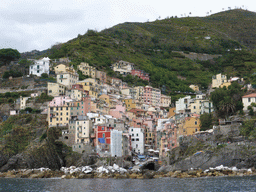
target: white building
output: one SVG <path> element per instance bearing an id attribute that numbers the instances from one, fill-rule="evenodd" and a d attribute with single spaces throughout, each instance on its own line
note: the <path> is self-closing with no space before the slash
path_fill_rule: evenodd
<path id="1" fill-rule="evenodd" d="M 135 128 L 131 127 L 130 129 L 129 127 L 129 134 L 131 137 L 131 146 L 133 151 L 140 154 L 144 154 L 144 130 L 141 128 Z"/>
<path id="2" fill-rule="evenodd" d="M 71 119 L 69 122 L 69 133 L 71 138 L 70 139 L 72 138 L 73 142 L 72 144 L 82 143 L 85 144 L 89 144 L 90 142 L 90 134 L 92 131 L 92 121 L 87 118 L 89 117 L 83 116 L 78 116 L 74 119 Z M 73 134 L 73 138 L 72 136 Z"/>
<path id="3" fill-rule="evenodd" d="M 26 108 L 26 104 L 27 100 L 31 97 L 24 97 L 20 96 L 20 110 L 21 110 Z"/>
<path id="4" fill-rule="evenodd" d="M 181 98 L 177 101 L 175 102 L 176 108 L 176 113 L 180 113 L 180 112 L 185 110 L 186 108 L 187 110 L 191 101 L 191 96 L 187 96 L 183 98 Z"/>
<path id="5" fill-rule="evenodd" d="M 110 143 L 111 156 L 123 157 L 122 156 L 122 131 L 114 130 L 112 130 L 111 133 L 111 145 Z"/>
<path id="6" fill-rule="evenodd" d="M 208 113 L 210 113 L 214 111 L 214 109 L 213 102 L 212 102 L 208 100 L 204 100 L 206 101 L 202 101 L 201 106 L 201 114 Z"/>
<path id="7" fill-rule="evenodd" d="M 43 73 L 45 73 L 49 75 L 49 73 L 50 59 L 47 57 L 42 58 L 44 59 L 34 60 L 33 59 L 34 63 L 33 65 L 30 65 L 29 70 L 29 74 L 31 75 L 35 75 L 40 77 Z"/>
<path id="8" fill-rule="evenodd" d="M 253 103 L 256 103 L 256 93 L 251 93 L 253 94 L 246 95 L 242 97 L 242 102 L 244 107 L 243 110 L 245 111 L 249 110 L 247 109 L 248 107 L 249 106 Z"/>
<path id="9" fill-rule="evenodd" d="M 60 73 L 58 74 L 57 75 L 57 83 L 59 83 L 66 86 L 69 89 L 71 89 L 73 84 L 76 84 L 77 83 L 79 79 L 79 75 L 76 73 Z"/>
<path id="10" fill-rule="evenodd" d="M 130 62 L 120 60 L 120 61 L 113 64 L 112 64 L 111 68 L 112 66 L 113 71 L 119 72 L 120 74 L 125 75 L 130 74 L 133 69 L 134 69 L 134 64 L 132 63 L 128 63 Z"/>

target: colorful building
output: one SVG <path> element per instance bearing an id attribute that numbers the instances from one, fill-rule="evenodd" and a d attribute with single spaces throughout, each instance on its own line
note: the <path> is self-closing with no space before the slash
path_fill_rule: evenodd
<path id="1" fill-rule="evenodd" d="M 149 74 L 145 72 L 142 70 L 137 69 L 133 69 L 131 72 L 131 75 L 136 76 L 137 76 L 141 79 L 148 81 L 150 81 L 150 79 Z"/>

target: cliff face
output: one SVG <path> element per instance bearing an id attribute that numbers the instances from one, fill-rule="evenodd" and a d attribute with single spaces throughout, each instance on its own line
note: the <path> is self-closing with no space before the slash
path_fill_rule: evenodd
<path id="1" fill-rule="evenodd" d="M 61 134 L 61 130 L 54 128 L 47 128 L 47 125 L 45 121 L 46 117 L 45 115 L 26 114 L 24 115 L 14 116 L 9 118 L 8 120 L 0 124 L 0 172 L 15 169 L 35 168 L 46 167 L 54 170 L 59 169 L 63 166 L 68 166 L 75 165 L 77 161 L 81 158 L 81 155 L 76 153 L 72 152 L 72 149 L 61 142 L 57 140 Z"/>
<path id="2" fill-rule="evenodd" d="M 206 135 L 190 136 L 183 139 L 180 146 L 174 149 L 170 152 L 169 159 L 169 165 L 164 167 L 160 168 L 160 171 L 188 170 L 192 168 L 205 170 L 211 167 L 216 167 L 221 165 L 231 167 L 235 166 L 240 169 L 243 168 L 247 168 L 256 167 L 256 143 L 251 141 L 246 140 L 246 138 L 239 136 L 239 125 L 228 125 L 224 126 L 218 126 L 212 134 Z"/>

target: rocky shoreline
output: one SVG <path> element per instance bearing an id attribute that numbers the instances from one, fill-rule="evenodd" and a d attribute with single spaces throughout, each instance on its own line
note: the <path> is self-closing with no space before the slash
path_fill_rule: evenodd
<path id="1" fill-rule="evenodd" d="M 176 178 L 192 178 L 207 177 L 230 176 L 251 176 L 256 175 L 256 171 L 254 168 L 248 169 L 238 169 L 235 167 L 230 168 L 222 166 L 222 165 L 215 168 L 211 168 L 204 170 L 204 171 L 200 169 L 196 170 L 180 171 L 181 170 L 167 172 L 167 173 L 163 172 L 147 170 L 143 170 L 139 172 L 134 172 L 130 170 L 127 170 L 118 166 L 114 164 L 113 166 L 108 166 L 104 167 L 102 166 L 94 169 L 89 166 L 79 167 L 72 166 L 68 168 L 63 167 L 59 170 L 51 170 L 48 168 L 31 169 L 9 170 L 10 171 L 0 173 L 0 178 L 28 178 L 32 179 L 39 178 L 50 178 L 73 179 L 101 178 L 127 179 L 150 179 L 167 177 Z"/>

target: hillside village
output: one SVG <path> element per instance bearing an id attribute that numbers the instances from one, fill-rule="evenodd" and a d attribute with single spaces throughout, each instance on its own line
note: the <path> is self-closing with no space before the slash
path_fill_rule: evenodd
<path id="1" fill-rule="evenodd" d="M 244 85 L 243 78 L 235 77 L 228 79 L 226 75 L 222 74 L 217 74 L 212 77 L 212 83 L 206 93 L 201 92 L 198 85 L 190 85 L 190 88 L 194 91 L 172 104 L 171 96 L 164 95 L 160 88 L 155 88 L 149 85 L 145 86 L 137 86 L 129 87 L 128 84 L 120 79 L 108 76 L 106 72 L 97 70 L 96 68 L 87 63 L 82 62 L 77 66 L 77 70 L 71 65 L 68 58 L 61 58 L 58 62 L 50 60 L 47 56 L 38 60 L 33 60 L 33 64 L 29 65 L 29 75 L 22 77 L 23 81 L 30 78 L 28 86 L 23 91 L 30 91 L 28 96 L 21 96 L 16 100 L 11 108 L 1 109 L 2 120 L 6 120 L 10 116 L 14 116 L 24 112 L 29 113 L 38 109 L 37 113 L 45 114 L 48 127 L 56 127 L 61 130 L 61 137 L 58 139 L 73 149 L 73 151 L 80 153 L 87 152 L 95 152 L 102 157 L 110 156 L 115 157 L 135 156 L 140 158 L 153 157 L 160 162 L 168 157 L 170 151 L 180 145 L 180 143 L 185 137 L 190 136 L 198 137 L 205 134 L 208 135 L 213 133 L 216 126 L 210 127 L 205 131 L 200 131 L 201 124 L 200 120 L 200 116 L 206 113 L 210 114 L 216 109 L 209 97 L 211 92 L 218 88 L 229 87 L 233 82 L 237 82 L 250 90 L 252 85 Z M 134 64 L 129 62 L 120 60 L 110 66 L 116 73 L 120 73 L 124 76 L 129 74 L 150 82 L 150 75 L 141 70 L 134 68 Z M 255 100 L 255 94 L 244 95 L 242 101 L 244 106 L 243 110 L 247 112 L 249 107 Z M 53 79 L 48 79 L 41 85 L 37 87 L 29 84 L 42 76 L 47 77 L 51 76 Z M 40 98 L 43 94 L 48 100 L 36 105 L 35 98 Z M 86 79 L 79 80 L 79 70 Z M 2 95 L 6 93 L 9 89 L 1 88 Z M 17 89 L 9 91 L 21 93 L 21 89 Z M 219 124 L 226 125 L 220 119 Z M 9 81 L 16 80 L 10 77 Z"/>

